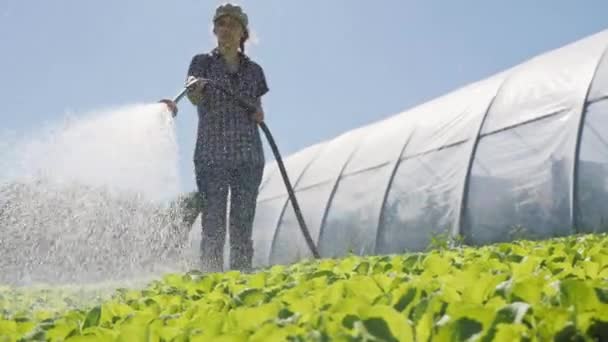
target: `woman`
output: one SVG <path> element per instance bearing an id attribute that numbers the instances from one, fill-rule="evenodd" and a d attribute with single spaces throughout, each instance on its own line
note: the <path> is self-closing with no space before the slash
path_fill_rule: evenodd
<path id="1" fill-rule="evenodd" d="M 209 84 L 198 83 L 188 91 L 187 95 L 192 104 L 197 106 L 199 121 L 194 160 L 197 186 L 202 200 L 202 227 L 201 256 L 203 269 L 210 272 L 222 271 L 223 249 L 226 233 L 227 194 L 230 188 L 230 216 L 229 220 L 230 250 L 230 268 L 245 271 L 251 269 L 253 252 L 252 228 L 257 198 L 264 167 L 264 157 L 263 148 L 257 124 L 265 118 L 260 98 L 269 91 L 263 69 L 244 54 L 244 44 L 249 36 L 247 16 L 239 6 L 227 4 L 218 7 L 213 19 L 213 31 L 217 39 L 217 47 L 208 53 L 195 55 L 190 63 L 187 78 L 194 77 L 208 79 L 253 103 L 257 103 L 258 110 L 253 115 L 231 98 Z"/>

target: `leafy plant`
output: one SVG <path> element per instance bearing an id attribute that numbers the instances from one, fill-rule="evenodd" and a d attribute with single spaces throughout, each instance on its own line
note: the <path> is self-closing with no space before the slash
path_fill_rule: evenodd
<path id="1" fill-rule="evenodd" d="M 140 289 L 120 288 L 109 294 L 84 295 L 81 290 L 52 289 L 0 288 L 0 341 L 39 340 L 64 341 L 100 340 L 202 341 L 375 341 L 516 341 L 572 340 L 591 341 L 606 339 L 608 324 L 608 235 L 573 236 L 542 241 L 519 241 L 475 248 L 437 249 L 429 252 L 365 257 L 352 255 L 339 259 L 306 260 L 289 266 L 278 265 L 250 274 L 235 272 L 204 274 L 194 271 L 184 274 L 168 274 Z"/>

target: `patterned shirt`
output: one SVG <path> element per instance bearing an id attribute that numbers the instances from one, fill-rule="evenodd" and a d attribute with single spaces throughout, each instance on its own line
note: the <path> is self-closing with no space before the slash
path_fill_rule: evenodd
<path id="1" fill-rule="evenodd" d="M 194 156 L 195 163 L 204 163 L 210 165 L 238 166 L 244 163 L 264 166 L 264 153 L 258 128 L 252 114 L 227 95 L 218 89 L 209 84 L 204 87 L 202 100 L 197 105 L 199 120 L 196 145 Z M 231 73 L 217 48 L 209 53 L 194 55 L 188 70 L 188 76 L 202 77 L 213 81 L 234 94 L 254 103 L 269 90 L 266 81 L 263 69 L 256 63 L 240 52 L 240 64 L 237 73 Z"/>

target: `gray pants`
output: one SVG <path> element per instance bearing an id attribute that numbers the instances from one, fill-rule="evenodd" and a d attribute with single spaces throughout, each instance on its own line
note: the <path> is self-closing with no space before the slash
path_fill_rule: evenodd
<path id="1" fill-rule="evenodd" d="M 223 264 L 223 249 L 226 237 L 226 220 L 228 191 L 230 188 L 230 215 L 229 219 L 230 247 L 230 269 L 246 271 L 251 269 L 253 252 L 252 229 L 259 187 L 263 173 L 263 166 L 251 165 L 244 164 L 237 167 L 227 167 L 206 164 L 202 162 L 195 162 L 196 181 L 200 195 L 202 206 L 201 218 L 202 224 L 201 259 L 203 270 L 209 272 L 221 272 Z"/>

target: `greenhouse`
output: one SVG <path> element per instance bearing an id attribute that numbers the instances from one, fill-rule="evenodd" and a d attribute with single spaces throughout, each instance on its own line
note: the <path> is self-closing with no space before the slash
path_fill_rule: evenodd
<path id="1" fill-rule="evenodd" d="M 608 211 L 608 58 L 608 29 L 533 58 L 502 72 L 375 123 L 352 130 L 332 139 L 306 148 L 283 159 L 305 221 L 322 257 L 335 257 L 347 254 L 384 254 L 426 250 L 435 234 L 447 234 L 473 246 L 521 238 L 539 239 L 585 232 L 608 231 L 605 215 Z M 274 161 L 267 165 L 258 200 L 254 230 L 254 263 L 258 266 L 292 262 L 311 256 L 300 229 L 277 165 Z"/>

